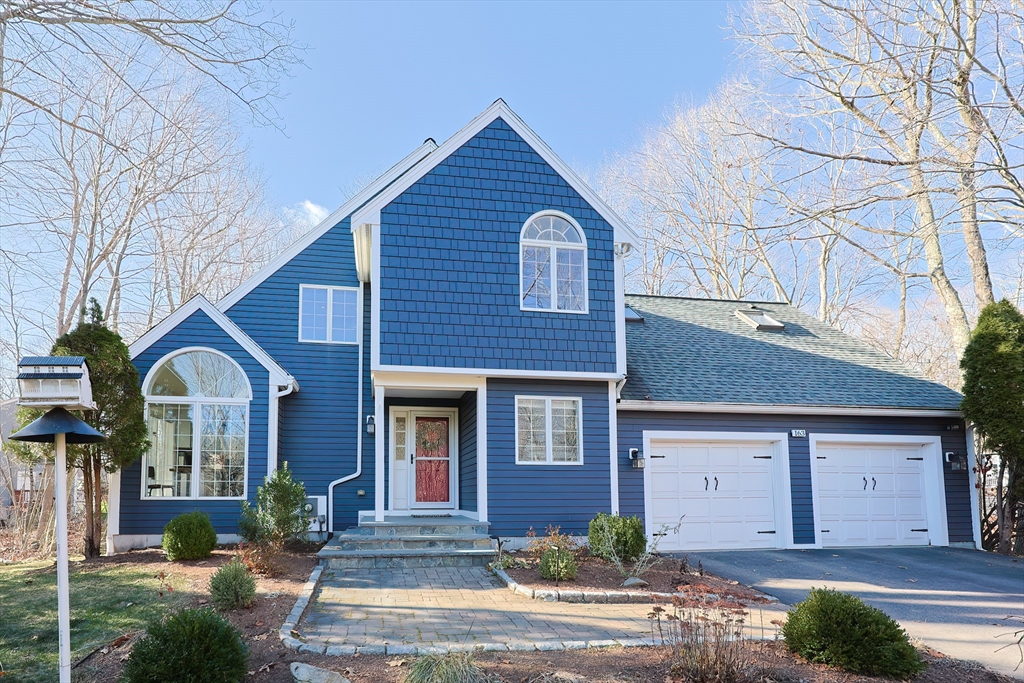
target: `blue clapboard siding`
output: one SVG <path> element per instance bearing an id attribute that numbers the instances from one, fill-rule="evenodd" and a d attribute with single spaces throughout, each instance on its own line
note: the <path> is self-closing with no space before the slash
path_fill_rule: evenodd
<path id="1" fill-rule="evenodd" d="M 603 372 L 615 372 L 614 265 L 613 228 L 531 148 L 499 117 L 382 210 L 380 260 L 381 292 L 380 362 L 385 365 Z M 519 236 L 525 221 L 536 212 L 556 208 L 574 217 L 587 235 L 589 273 L 589 315 L 520 311 Z"/>
<path id="2" fill-rule="evenodd" d="M 620 508 L 623 515 L 644 515 L 643 471 L 632 469 L 628 459 L 628 448 L 643 448 L 643 430 L 683 431 L 788 432 L 794 429 L 805 429 L 809 433 L 920 435 L 941 437 L 943 451 L 966 452 L 966 440 L 962 422 L 951 418 L 918 418 L 798 416 L 742 414 L 708 414 L 620 411 L 618 424 L 619 454 Z M 809 438 L 789 438 L 790 474 L 795 544 L 814 544 L 813 507 L 809 453 Z M 952 472 L 947 462 L 944 466 L 945 492 L 950 542 L 972 542 L 973 538 L 971 515 L 972 495 L 969 472 Z M 946 430 L 947 425 L 958 425 L 958 430 Z"/>
<path id="3" fill-rule="evenodd" d="M 488 379 L 487 418 L 488 515 L 491 535 L 523 537 L 531 527 L 541 536 L 548 525 L 561 526 L 563 533 L 586 534 L 589 520 L 598 512 L 610 512 L 608 384 L 603 382 L 564 382 L 529 380 L 506 380 Z M 516 465 L 515 460 L 515 395 L 583 397 L 583 465 Z"/>
<path id="4" fill-rule="evenodd" d="M 365 415 L 373 413 L 369 366 L 370 289 L 364 288 L 363 322 L 364 360 L 363 415 L 358 414 L 358 345 L 303 343 L 298 342 L 299 284 L 351 287 L 361 287 L 356 275 L 349 221 L 345 219 L 314 242 L 230 308 L 226 314 L 281 365 L 299 381 L 300 391 L 281 399 L 279 438 L 279 461 L 287 461 L 290 469 L 304 482 L 309 495 L 326 495 L 329 482 L 356 472 L 357 435 L 363 434 L 362 476 L 335 487 L 334 526 L 337 531 L 356 523 L 357 511 L 373 509 L 374 439 L 366 435 L 363 426 Z M 357 490 L 364 490 L 365 496 L 360 497 Z"/>
<path id="5" fill-rule="evenodd" d="M 248 458 L 247 495 L 251 500 L 267 472 L 267 422 L 269 398 L 269 375 L 266 369 L 254 359 L 211 319 L 203 311 L 197 311 L 133 360 L 142 381 L 157 361 L 167 354 L 188 346 L 203 346 L 223 352 L 235 360 L 247 375 L 254 395 L 248 413 Z M 142 481 L 142 460 L 138 460 L 121 473 L 120 535 L 160 534 L 168 521 L 178 514 L 199 509 L 209 514 L 216 530 L 220 533 L 236 533 L 239 508 L 239 500 L 162 500 L 158 498 L 140 499 Z"/>
<path id="6" fill-rule="evenodd" d="M 475 391 L 465 392 L 459 403 L 459 508 L 468 511 L 477 511 L 477 415 L 476 405 L 477 395 Z"/>

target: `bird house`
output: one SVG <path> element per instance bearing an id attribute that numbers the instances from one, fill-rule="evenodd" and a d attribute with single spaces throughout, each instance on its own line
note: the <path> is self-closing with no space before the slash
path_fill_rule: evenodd
<path id="1" fill-rule="evenodd" d="M 59 406 L 69 409 L 89 410 L 96 408 L 92 396 L 88 367 L 84 356 L 29 356 L 21 359 L 18 366 L 18 376 L 20 395 L 20 405 L 36 407 L 48 407 Z"/>

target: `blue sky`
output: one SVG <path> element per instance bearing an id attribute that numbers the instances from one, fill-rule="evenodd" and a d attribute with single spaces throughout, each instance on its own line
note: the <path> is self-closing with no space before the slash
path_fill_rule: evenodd
<path id="1" fill-rule="evenodd" d="M 724 2 L 631 2 L 625 3 L 549 2 L 288 2 L 272 6 L 286 18 L 295 20 L 297 40 L 311 48 L 282 88 L 288 95 L 278 108 L 286 130 L 260 129 L 250 130 L 251 154 L 268 179 L 271 202 L 285 207 L 310 202 L 334 210 L 360 180 L 385 170 L 429 137 L 441 142 L 500 96 L 562 157 L 584 173 L 598 168 L 608 156 L 627 149 L 676 102 L 701 101 L 726 76 L 732 47 L 724 30 L 728 5 Z"/>

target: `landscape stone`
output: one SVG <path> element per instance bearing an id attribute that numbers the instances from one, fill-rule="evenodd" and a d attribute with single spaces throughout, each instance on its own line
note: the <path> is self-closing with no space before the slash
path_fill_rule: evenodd
<path id="1" fill-rule="evenodd" d="M 343 677 L 337 673 L 299 662 L 293 662 L 290 666 L 295 683 L 350 683 L 349 679 Z"/>

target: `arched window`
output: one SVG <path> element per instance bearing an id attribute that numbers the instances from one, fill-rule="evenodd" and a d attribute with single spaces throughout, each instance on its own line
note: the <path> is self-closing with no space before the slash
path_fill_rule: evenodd
<path id="1" fill-rule="evenodd" d="M 577 223 L 569 216 L 560 212 L 549 211 L 536 214 L 529 219 L 522 230 L 520 242 L 521 308 L 527 310 L 585 313 L 587 309 L 587 251 L 585 235 Z"/>
<path id="2" fill-rule="evenodd" d="M 248 406 L 252 395 L 247 377 L 235 361 L 220 352 L 209 349 L 183 349 L 160 360 L 148 373 L 144 386 L 147 403 L 146 409 L 151 445 L 143 460 L 143 498 L 243 498 L 246 493 L 247 423 Z"/>

